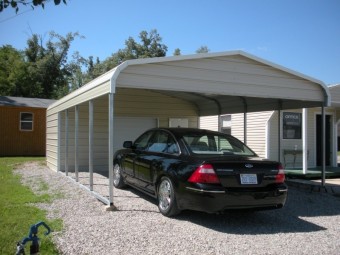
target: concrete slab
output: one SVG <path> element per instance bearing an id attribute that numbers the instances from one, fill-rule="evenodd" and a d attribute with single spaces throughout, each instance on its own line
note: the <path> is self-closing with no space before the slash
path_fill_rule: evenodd
<path id="1" fill-rule="evenodd" d="M 325 184 L 323 187 L 322 184 L 321 180 L 315 180 L 295 179 L 287 179 L 285 183 L 289 186 L 295 187 L 313 192 L 320 192 L 329 193 L 338 196 L 340 196 L 340 178 L 336 178 L 338 179 L 326 179 Z"/>

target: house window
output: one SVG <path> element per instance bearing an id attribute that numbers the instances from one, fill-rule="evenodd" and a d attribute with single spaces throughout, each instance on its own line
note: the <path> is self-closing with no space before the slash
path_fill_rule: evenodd
<path id="1" fill-rule="evenodd" d="M 23 131 L 33 131 L 33 113 L 25 112 L 21 112 L 20 115 L 20 130 Z"/>
<path id="2" fill-rule="evenodd" d="M 287 112 L 283 112 L 283 139 L 301 139 L 302 127 L 302 115 L 301 113 Z"/>

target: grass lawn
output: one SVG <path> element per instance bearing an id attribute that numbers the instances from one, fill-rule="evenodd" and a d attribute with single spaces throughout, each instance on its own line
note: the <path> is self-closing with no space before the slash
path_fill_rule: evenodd
<path id="1" fill-rule="evenodd" d="M 20 177 L 13 174 L 13 169 L 19 164 L 29 161 L 39 161 L 43 164 L 45 164 L 45 158 L 24 158 L 14 157 L 12 158 L 0 158 L 0 254 L 15 254 L 17 242 L 28 236 L 30 226 L 43 220 L 52 230 L 60 231 L 62 228 L 62 220 L 48 220 L 46 217 L 46 212 L 34 206 L 34 203 L 51 203 L 54 198 L 47 194 L 36 196 L 31 190 L 20 183 Z M 41 242 L 40 247 L 40 254 L 58 254 L 58 252 L 52 241 L 51 236 L 44 236 L 46 230 L 42 225 L 39 229 L 38 236 Z M 48 190 L 48 184 L 40 180 L 41 184 L 40 185 L 41 189 Z M 31 245 L 31 242 L 26 243 L 25 253 L 30 254 L 29 246 Z"/>

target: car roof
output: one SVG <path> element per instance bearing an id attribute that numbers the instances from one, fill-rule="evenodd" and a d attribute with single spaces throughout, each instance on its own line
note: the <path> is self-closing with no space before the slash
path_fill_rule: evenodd
<path id="1" fill-rule="evenodd" d="M 177 128 L 154 128 L 151 130 L 164 130 L 168 131 L 172 133 L 176 136 L 181 136 L 188 133 L 192 133 L 203 134 L 207 133 L 214 134 L 221 134 L 225 135 L 225 134 L 218 132 L 210 130 L 195 128 L 184 128 L 181 127 Z"/>

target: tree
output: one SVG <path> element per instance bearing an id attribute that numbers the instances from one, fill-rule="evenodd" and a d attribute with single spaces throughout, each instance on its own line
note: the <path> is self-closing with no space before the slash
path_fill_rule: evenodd
<path id="1" fill-rule="evenodd" d="M 69 33 L 64 37 L 58 34 L 51 32 L 48 40 L 44 46 L 41 36 L 34 34 L 27 42 L 27 48 L 23 51 L 16 50 L 10 46 L 5 46 L 0 49 L 0 66 L 2 67 L 0 73 L 0 89 L 1 95 L 46 98 L 59 98 L 69 93 L 71 86 L 77 88 L 82 84 L 82 80 L 78 81 L 82 76 L 81 68 L 86 61 L 77 52 L 72 56 L 71 60 L 68 60 L 68 54 L 72 41 L 81 36 L 77 33 Z"/>
<path id="2" fill-rule="evenodd" d="M 207 53 L 211 50 L 206 46 L 202 46 L 196 50 L 197 55 L 198 54 L 203 53 Z"/>
<path id="3" fill-rule="evenodd" d="M 17 11 L 15 12 L 18 13 L 20 4 L 22 6 L 31 6 L 33 10 L 35 8 L 33 7 L 42 6 L 40 7 L 44 8 L 46 2 L 49 2 L 49 0 L 0 0 L 0 12 L 9 7 L 13 8 Z M 66 0 L 54 0 L 54 4 L 57 5 L 58 5 L 62 2 L 61 1 L 65 4 L 67 4 Z"/>
<path id="4" fill-rule="evenodd" d="M 137 43 L 131 36 L 125 42 L 126 48 L 118 51 L 118 59 L 122 62 L 129 59 L 149 58 L 158 57 L 165 57 L 167 50 L 167 46 L 161 43 L 162 39 L 155 28 L 149 32 L 144 31 L 140 32 L 139 36 L 141 43 Z"/>
<path id="5" fill-rule="evenodd" d="M 176 56 L 182 55 L 181 54 L 181 52 L 179 48 L 176 48 L 174 51 L 173 55 Z"/>
<path id="6" fill-rule="evenodd" d="M 86 82 L 91 80 L 106 72 L 127 60 L 134 59 L 145 58 L 162 57 L 166 56 L 167 49 L 166 45 L 162 43 L 162 39 L 156 29 L 152 29 L 149 33 L 145 31 L 140 32 L 139 37 L 141 42 L 136 42 L 135 38 L 129 37 L 125 42 L 125 49 L 120 49 L 102 62 L 99 63 L 99 61 L 90 68 L 86 74 L 84 74 Z M 88 64 L 92 65 L 94 63 L 89 60 Z"/>
<path id="7" fill-rule="evenodd" d="M 31 83 L 41 87 L 41 93 L 40 97 L 45 98 L 59 98 L 69 93 L 69 86 L 73 78 L 75 73 L 80 67 L 78 68 L 75 63 L 81 65 L 80 57 L 79 54 L 73 55 L 73 61 L 68 62 L 68 54 L 71 43 L 78 37 L 82 37 L 77 33 L 69 33 L 64 37 L 51 31 L 50 37 L 45 46 L 42 45 L 42 40 L 39 40 L 37 35 L 33 35 L 31 39 L 28 40 L 28 47 L 25 51 L 29 66 L 29 71 L 31 79 Z"/>
<path id="8" fill-rule="evenodd" d="M 0 48 L 0 67 L 1 65 L 0 72 L 0 95 L 15 95 L 18 93 L 18 89 L 17 84 L 26 82 L 24 81 L 26 80 L 21 77 L 25 77 L 27 73 L 27 67 L 24 60 L 24 55 L 22 52 L 15 49 L 9 45 L 5 45 Z"/>

